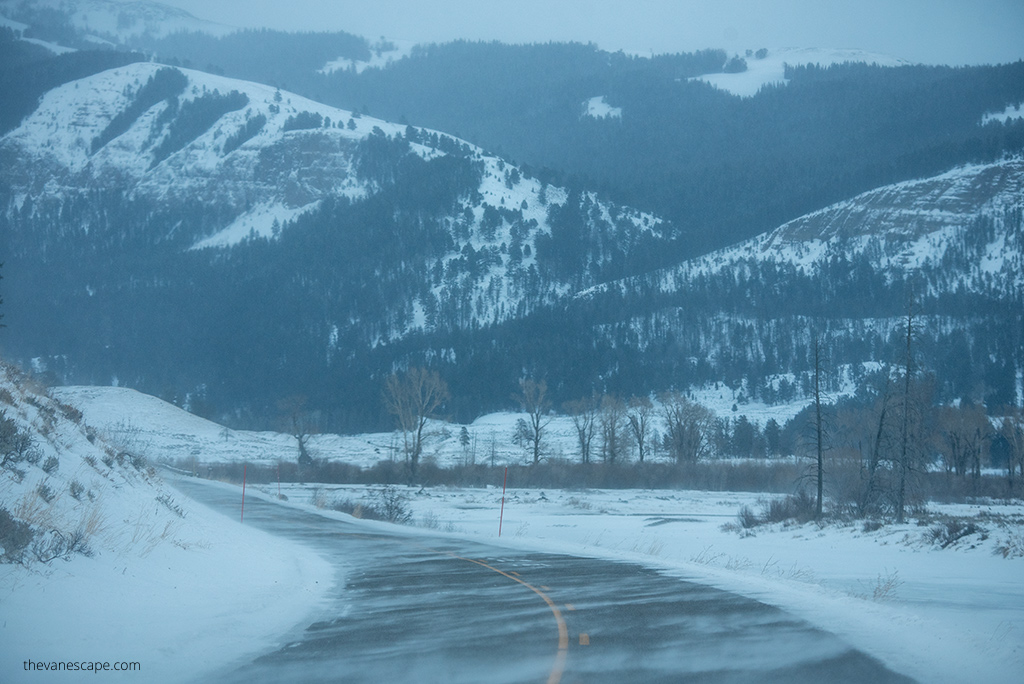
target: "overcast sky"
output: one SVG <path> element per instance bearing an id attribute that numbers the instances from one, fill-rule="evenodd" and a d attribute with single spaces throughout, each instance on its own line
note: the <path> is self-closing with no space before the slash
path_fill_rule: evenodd
<path id="1" fill-rule="evenodd" d="M 734 52 L 763 47 L 857 48 L 923 63 L 968 64 L 1015 61 L 1024 58 L 1024 0 L 466 0 L 162 0 L 166 4 L 178 6 L 203 19 L 244 27 L 266 27 L 287 30 L 342 30 L 374 39 L 379 37 L 416 42 L 441 42 L 460 38 L 525 42 L 568 40 L 597 43 L 601 48 L 639 53 L 688 51 L 708 47 L 721 47 Z"/>

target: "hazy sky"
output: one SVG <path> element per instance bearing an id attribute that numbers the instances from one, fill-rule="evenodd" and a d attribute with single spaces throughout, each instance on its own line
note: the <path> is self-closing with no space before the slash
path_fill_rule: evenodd
<path id="1" fill-rule="evenodd" d="M 734 52 L 763 47 L 804 47 L 859 48 L 917 62 L 959 64 L 1014 61 L 1024 58 L 1024 0 L 603 0 L 162 0 L 167 4 L 181 7 L 200 18 L 236 26 L 276 28 L 286 30 L 343 30 L 373 39 L 379 37 L 418 42 L 436 42 L 460 38 L 528 42 L 570 40 L 595 43 L 606 49 L 641 53 L 686 51 L 708 47 L 722 47 Z"/>

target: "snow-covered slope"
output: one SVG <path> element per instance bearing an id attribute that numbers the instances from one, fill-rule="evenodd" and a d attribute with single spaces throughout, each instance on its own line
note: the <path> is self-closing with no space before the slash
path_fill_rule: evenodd
<path id="1" fill-rule="evenodd" d="M 56 11 L 64 14 L 75 29 L 99 41 L 112 40 L 123 43 L 126 39 L 143 35 L 161 37 L 180 31 L 198 31 L 216 35 L 222 35 L 232 32 L 235 28 L 199 19 L 184 10 L 164 4 L 145 0 L 135 0 L 128 2 L 121 0 L 33 0 L 27 3 L 20 0 L 0 0 L 0 11 L 10 16 L 22 16 L 29 20 L 38 10 Z"/>
<path id="2" fill-rule="evenodd" d="M 144 111 L 127 130 L 93 152 L 94 143 L 117 115 L 130 106 L 141 87 L 164 67 L 151 63 L 138 63 L 98 74 L 49 91 L 33 114 L 0 142 L 0 154 L 12 161 L 12 183 L 16 193 L 32 194 L 34 200 L 58 199 L 85 189 L 127 189 L 133 194 L 154 197 L 168 202 L 193 200 L 216 205 L 233 218 L 223 228 L 230 229 L 234 221 L 259 212 L 268 219 L 251 226 L 258 233 L 269 233 L 270 223 L 281 215 L 273 211 L 302 209 L 329 194 L 359 196 L 366 190 L 353 179 L 351 149 L 353 142 L 366 137 L 377 126 L 389 134 L 400 133 L 403 128 L 370 118 L 353 119 L 351 114 L 266 86 L 183 69 L 188 82 L 175 104 L 180 108 L 209 94 L 240 93 L 246 100 L 245 106 L 228 112 L 180 149 L 155 165 L 155 150 L 168 133 L 168 121 L 159 120 L 174 105 L 166 98 Z M 343 123 L 352 118 L 354 127 L 284 132 L 286 122 L 302 111 Z M 259 131 L 238 148 L 225 154 L 225 142 L 249 121 L 262 115 L 267 120 Z"/>
<path id="3" fill-rule="evenodd" d="M 786 84 L 785 72 L 786 66 L 795 66 L 813 64 L 825 67 L 835 64 L 852 63 L 877 64 L 881 66 L 902 66 L 910 63 L 894 57 L 853 49 L 793 48 L 781 48 L 767 51 L 763 57 L 759 57 L 755 54 L 749 55 L 745 58 L 747 70 L 737 73 L 718 73 L 701 75 L 692 79 L 706 82 L 720 89 L 742 97 L 753 97 L 764 85 L 777 84 Z"/>
<path id="4" fill-rule="evenodd" d="M 111 432 L 109 440 L 71 405 L 53 398 L 44 389 L 12 367 L 0 361 L 0 616 L 0 681 L 54 681 L 41 672 L 26 673 L 25 662 L 126 663 L 139 663 L 147 681 L 165 683 L 206 679 L 210 672 L 242 655 L 270 647 L 280 635 L 303 620 L 333 583 L 334 570 L 309 550 L 246 527 L 189 500 L 167 485 L 137 447 L 141 443 L 122 432 Z M 83 681 L 71 673 L 61 673 L 61 681 Z"/>
<path id="5" fill-rule="evenodd" d="M 850 263 L 864 257 L 874 270 L 892 276 L 942 276 L 943 282 L 931 282 L 931 288 L 963 286 L 980 290 L 990 288 L 1019 292 L 1024 286 L 1024 239 L 1019 230 L 1019 215 L 1024 205 L 1024 160 L 1018 157 L 991 164 L 960 167 L 938 176 L 883 187 L 798 218 L 756 238 L 693 260 L 664 274 L 663 287 L 671 289 L 697 275 L 726 272 L 747 261 L 790 265 L 807 273 L 820 272 L 823 267 L 838 259 Z"/>
<path id="6" fill-rule="evenodd" d="M 456 148 L 479 170 L 479 184 L 446 219 L 454 248 L 429 266 L 428 273 L 436 273 L 435 284 L 415 300 L 392 303 L 409 311 L 406 322 L 389 337 L 434 325 L 425 312 L 448 309 L 458 299 L 462 324 L 496 322 L 520 313 L 528 296 L 534 305 L 571 292 L 565 281 L 536 285 L 537 239 L 550 234 L 549 207 L 566 203 L 569 193 L 527 176 L 501 159 L 447 135 L 399 125 L 327 106 L 268 86 L 149 63 L 137 63 L 72 82 L 47 92 L 34 112 L 0 141 L 1 175 L 12 191 L 8 217 L 17 214 L 30 201 L 29 220 L 45 211 L 58 213 L 70 202 L 102 192 L 150 202 L 156 212 L 185 214 L 202 226 L 190 239 L 189 248 L 225 248 L 251 237 L 272 238 L 327 199 L 362 200 L 382 190 L 382 183 L 359 173 L 360 146 L 373 136 L 409 141 L 409 152 L 425 160 L 439 159 Z M 586 249 L 615 251 L 642 238 L 659 236 L 664 227 L 657 217 L 599 201 L 592 193 L 583 194 L 589 228 L 602 236 Z M 147 219 L 122 230 L 156 241 L 181 238 L 184 229 L 176 218 L 160 224 Z M 161 99 L 143 97 L 159 79 L 179 86 Z M 200 125 L 191 120 L 211 105 L 229 110 Z M 73 225 L 59 230 L 90 231 L 90 225 Z"/>

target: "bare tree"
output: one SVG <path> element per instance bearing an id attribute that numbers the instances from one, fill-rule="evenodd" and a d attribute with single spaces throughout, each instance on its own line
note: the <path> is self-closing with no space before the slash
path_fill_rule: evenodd
<path id="1" fill-rule="evenodd" d="M 940 411 L 941 434 L 939 445 L 947 471 L 954 473 L 960 477 L 966 477 L 969 471 L 976 481 L 981 476 L 981 465 L 991 429 L 983 407 L 979 406 L 963 406 L 959 407 L 947 406 Z"/>
<path id="2" fill-rule="evenodd" d="M 581 463 L 590 463 L 591 445 L 596 431 L 597 417 L 597 409 L 598 403 L 594 397 L 566 402 L 563 409 L 569 414 L 577 434 L 578 445 L 580 450 Z"/>
<path id="3" fill-rule="evenodd" d="M 1019 467 L 1021 477 L 1024 478 L 1024 412 L 1019 408 L 1014 408 L 1011 414 L 1002 419 L 999 432 L 1006 441 L 1009 451 L 1006 464 L 1009 490 L 1012 495 L 1014 487 L 1014 470 Z"/>
<path id="4" fill-rule="evenodd" d="M 709 455 L 711 451 L 716 420 L 713 412 L 702 405 L 687 399 L 677 392 L 661 395 L 662 414 L 665 424 L 665 433 L 666 445 L 671 455 L 679 462 L 694 462 Z"/>
<path id="5" fill-rule="evenodd" d="M 542 380 L 538 382 L 528 378 L 520 380 L 520 391 L 514 398 L 519 401 L 523 409 L 528 415 L 528 431 L 523 437 L 530 444 L 532 452 L 532 461 L 535 466 L 540 460 L 542 440 L 546 428 L 550 421 L 549 415 L 550 403 L 547 399 L 547 388 L 546 381 Z"/>
<path id="6" fill-rule="evenodd" d="M 278 401 L 277 405 L 283 425 L 288 432 L 296 438 L 298 446 L 298 457 L 297 461 L 300 468 L 308 468 L 313 466 L 314 462 L 308 447 L 310 437 L 318 432 L 317 414 L 306 410 L 307 397 L 300 395 L 292 395 Z"/>
<path id="7" fill-rule="evenodd" d="M 905 507 L 907 482 L 911 467 L 912 451 L 916 445 L 912 444 L 911 424 L 914 418 L 915 408 L 911 392 L 914 369 L 912 343 L 915 330 L 913 303 L 911 298 L 907 308 L 904 374 L 904 389 L 902 399 L 900 422 L 900 444 L 898 457 L 896 465 L 897 475 L 897 485 L 895 495 L 896 521 L 901 524 L 905 521 Z"/>
<path id="8" fill-rule="evenodd" d="M 654 406 L 648 397 L 632 397 L 628 403 L 627 416 L 631 430 L 638 447 L 638 459 L 640 463 L 644 463 L 646 452 L 646 441 L 651 429 L 650 423 L 654 413 Z"/>
<path id="9" fill-rule="evenodd" d="M 871 437 L 867 462 L 865 467 L 866 473 L 866 480 L 858 504 L 861 515 L 866 515 L 873 512 L 877 509 L 881 492 L 881 488 L 879 484 L 879 466 L 884 459 L 884 455 L 891 448 L 892 380 L 890 370 L 887 366 L 883 368 L 885 385 L 875 403 L 876 417 L 874 433 Z"/>
<path id="10" fill-rule="evenodd" d="M 625 423 L 625 407 L 622 402 L 612 395 L 606 395 L 602 397 L 599 421 L 602 439 L 602 460 L 607 463 L 614 463 L 620 459 L 623 449 L 623 434 Z"/>
<path id="11" fill-rule="evenodd" d="M 410 479 L 415 478 L 425 439 L 425 428 L 429 420 L 441 417 L 438 412 L 450 396 L 447 385 L 435 371 L 414 367 L 402 373 L 394 373 L 385 380 L 384 399 L 388 411 L 394 416 L 403 435 L 404 452 L 410 468 Z"/>
<path id="12" fill-rule="evenodd" d="M 821 376 L 820 339 L 815 335 L 813 346 L 814 360 L 814 383 L 815 431 L 816 457 L 816 487 L 817 493 L 815 515 L 816 519 L 820 520 L 823 514 L 824 453 L 824 429 L 822 413 L 821 392 Z"/>

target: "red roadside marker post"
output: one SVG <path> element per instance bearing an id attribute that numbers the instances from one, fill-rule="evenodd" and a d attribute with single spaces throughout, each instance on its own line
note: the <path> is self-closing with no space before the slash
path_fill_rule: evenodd
<path id="1" fill-rule="evenodd" d="M 247 466 L 245 463 L 243 466 L 243 482 L 242 497 L 241 510 L 240 523 L 244 521 L 244 499 L 245 495 L 246 475 L 246 470 Z"/>
<path id="2" fill-rule="evenodd" d="M 505 499 L 506 486 L 507 482 L 507 471 L 508 469 L 506 465 L 504 473 L 503 486 L 503 491 L 501 503 L 501 508 L 499 522 L 499 538 L 501 535 L 502 526 L 503 520 L 503 511 Z"/>

